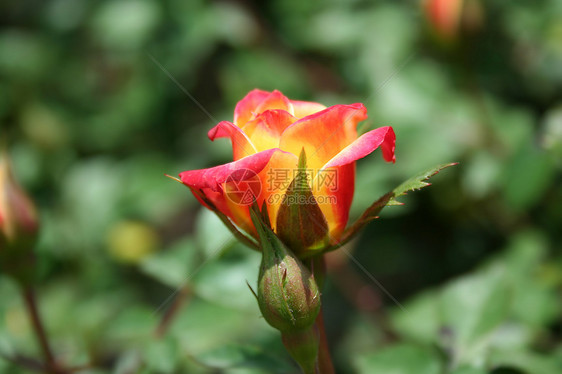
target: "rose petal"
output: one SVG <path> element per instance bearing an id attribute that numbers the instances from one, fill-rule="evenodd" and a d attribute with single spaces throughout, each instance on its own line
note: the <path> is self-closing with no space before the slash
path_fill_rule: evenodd
<path id="1" fill-rule="evenodd" d="M 195 197 L 202 205 L 211 210 L 214 210 L 201 198 L 200 194 L 203 194 L 205 198 L 213 204 L 215 208 L 227 216 L 232 216 L 225 197 L 222 191 L 214 191 L 209 188 L 205 188 L 197 190 L 191 187 L 189 188 Z"/>
<path id="2" fill-rule="evenodd" d="M 243 132 L 247 135 L 255 146 L 258 151 L 273 148 L 277 148 L 279 145 L 279 138 L 285 129 L 298 119 L 285 110 L 266 110 L 253 120 L 248 122 L 243 128 Z"/>
<path id="3" fill-rule="evenodd" d="M 260 207 L 265 199 L 268 208 L 268 212 L 272 226 L 274 230 L 277 220 L 277 215 L 283 196 L 296 174 L 297 168 L 298 157 L 291 153 L 285 152 L 276 152 L 271 158 L 267 166 L 258 174 L 262 184 L 262 193 L 257 200 Z"/>
<path id="4" fill-rule="evenodd" d="M 306 152 L 308 167 L 312 169 L 319 169 L 341 150 L 353 142 L 357 138 L 356 126 L 358 122 L 367 118 L 366 109 L 362 104 L 354 104 L 352 105 L 336 105 L 314 114 L 305 117 L 289 126 L 282 134 L 280 143 L 280 148 L 295 154 L 299 154 L 304 146 Z"/>
<path id="5" fill-rule="evenodd" d="M 249 93 L 246 97 L 239 102 L 236 106 L 234 114 L 234 123 L 241 128 L 249 121 L 253 119 L 258 115 L 266 110 L 281 109 L 293 113 L 291 102 L 280 92 L 276 90 L 270 93 L 266 91 L 255 89 Z"/>
<path id="6" fill-rule="evenodd" d="M 353 200 L 355 179 L 355 164 L 351 163 L 345 165 L 322 170 L 317 174 L 312 183 L 314 195 L 328 223 L 329 229 L 330 241 L 334 244 L 337 242 L 346 226 L 349 216 L 349 211 Z"/>
<path id="7" fill-rule="evenodd" d="M 352 143 L 343 149 L 322 167 L 322 169 L 345 165 L 364 157 L 371 153 L 380 146 L 381 147 L 384 159 L 388 162 L 395 162 L 395 134 L 392 127 L 386 126 L 367 132 L 361 136 Z"/>
<path id="8" fill-rule="evenodd" d="M 179 174 L 182 183 L 198 190 L 208 188 L 213 191 L 217 191 L 221 190 L 221 184 L 225 183 L 229 177 L 233 181 L 239 181 L 253 176 L 253 173 L 241 173 L 236 171 L 247 169 L 256 174 L 262 171 L 269 161 L 275 152 L 281 151 L 278 149 L 270 149 L 243 158 L 237 161 L 206 169 L 192 170 L 183 172 Z"/>
<path id="9" fill-rule="evenodd" d="M 222 121 L 210 130 L 209 129 L 208 136 L 211 141 L 213 141 L 217 138 L 222 138 L 226 137 L 231 139 L 233 151 L 233 159 L 238 160 L 244 157 L 254 154 L 258 152 L 255 146 L 247 135 L 238 127 L 232 123 L 227 121 Z"/>
<path id="10" fill-rule="evenodd" d="M 395 135 L 392 127 L 381 127 L 363 135 L 341 151 L 322 167 L 313 180 L 314 193 L 318 200 L 325 203 L 320 206 L 329 224 L 331 239 L 338 240 L 347 223 L 354 192 L 355 166 L 355 161 L 371 153 L 380 146 L 385 160 L 394 162 L 395 158 L 394 152 L 395 148 Z"/>
<path id="11" fill-rule="evenodd" d="M 291 100 L 291 103 L 293 107 L 294 113 L 295 118 L 302 118 L 326 109 L 326 106 L 319 103 L 303 101 Z"/>

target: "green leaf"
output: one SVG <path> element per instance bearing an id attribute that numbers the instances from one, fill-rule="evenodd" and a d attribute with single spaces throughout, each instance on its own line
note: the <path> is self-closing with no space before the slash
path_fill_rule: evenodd
<path id="1" fill-rule="evenodd" d="M 433 290 L 419 295 L 407 303 L 406 309 L 396 309 L 396 312 L 391 316 L 392 324 L 399 334 L 404 337 L 421 343 L 430 344 L 435 342 L 440 330 L 441 324 L 440 316 L 437 299 L 439 294 Z"/>
<path id="2" fill-rule="evenodd" d="M 361 356 L 355 360 L 358 374 L 378 374 L 382 373 L 387 374 L 438 374 L 442 373 L 443 365 L 436 352 L 413 345 L 405 344 L 401 344 L 386 348 L 377 352 Z"/>
<path id="3" fill-rule="evenodd" d="M 525 230 L 513 235 L 507 248 L 504 260 L 508 270 L 507 274 L 513 290 L 513 299 L 512 312 L 515 319 L 533 328 L 538 328 L 546 326 L 555 321 L 560 314 L 560 305 L 558 293 L 546 279 L 543 275 L 546 268 L 541 264 L 547 256 L 549 243 L 544 234 L 536 230 Z M 534 306 L 529 309 L 529 305 Z"/>
<path id="4" fill-rule="evenodd" d="M 431 184 L 426 181 L 430 178 L 444 169 L 451 166 L 457 165 L 459 163 L 450 163 L 446 164 L 441 164 L 431 168 L 411 178 L 404 182 L 393 190 L 392 192 L 394 196 L 392 197 L 387 205 L 403 205 L 395 199 L 406 194 L 407 192 L 412 191 L 419 190 L 430 185 Z"/>
<path id="5" fill-rule="evenodd" d="M 187 239 L 181 241 L 168 250 L 158 253 L 144 259 L 140 265 L 140 269 L 146 274 L 151 276 L 169 286 L 175 288 L 183 286 L 191 272 L 200 261 L 197 261 L 199 252 L 196 250 L 195 245 L 191 239 Z"/>
<path id="6" fill-rule="evenodd" d="M 510 294 L 505 279 L 503 269 L 499 267 L 493 267 L 487 271 L 464 277 L 454 281 L 445 288 L 440 298 L 440 309 L 442 316 L 443 327 L 449 331 L 454 345 L 459 349 L 465 349 L 476 345 L 494 328 L 500 325 L 507 315 L 510 299 Z"/>
<path id="7" fill-rule="evenodd" d="M 526 373 L 539 374 L 550 374 L 562 372 L 562 357 L 548 356 L 522 350 L 509 350 L 507 351 L 497 351 L 493 352 L 490 358 L 491 364 L 494 366 L 505 366 L 519 369 Z"/>
<path id="8" fill-rule="evenodd" d="M 187 352 L 195 357 L 228 342 L 235 342 L 240 341 L 259 344 L 261 340 L 278 339 L 278 332 L 269 326 L 259 315 L 259 310 L 255 299 L 253 300 L 254 310 L 246 312 L 225 307 L 205 300 L 195 296 L 177 315 L 170 326 L 167 334 L 178 339 L 182 352 Z M 246 287 L 246 293 L 251 293 Z M 231 298 L 227 294 L 225 298 Z"/>
<path id="9" fill-rule="evenodd" d="M 216 304 L 240 310 L 254 310 L 257 308 L 255 299 L 248 289 L 247 281 L 253 284 L 258 277 L 258 274 L 261 255 L 256 252 L 249 250 L 241 244 L 236 244 L 227 252 L 219 258 L 211 258 L 206 262 L 201 264 L 201 267 L 194 276 L 192 281 L 192 285 L 196 294 L 204 299 Z"/>
<path id="10" fill-rule="evenodd" d="M 294 372 L 295 368 L 288 365 L 285 361 L 281 360 L 257 347 L 236 345 L 226 345 L 208 351 L 197 357 L 199 361 L 210 367 L 218 369 L 224 369 L 245 368 L 262 369 L 266 373 L 283 373 Z"/>
<path id="11" fill-rule="evenodd" d="M 156 373 L 171 374 L 176 372 L 175 370 L 181 354 L 178 348 L 177 340 L 168 337 L 167 338 L 156 340 L 147 340 L 147 344 L 144 348 L 143 357 L 147 367 L 152 372 Z"/>
<path id="12" fill-rule="evenodd" d="M 463 367 L 461 368 L 460 368 L 451 373 L 452 374 L 488 374 L 488 371 L 485 370 L 480 368 L 468 367 Z"/>
<path id="13" fill-rule="evenodd" d="M 134 306 L 126 309 L 110 322 L 108 333 L 108 340 L 134 340 L 143 341 L 152 336 L 153 329 L 158 320 L 158 315 L 155 314 L 152 308 L 138 306 Z"/>
<path id="14" fill-rule="evenodd" d="M 539 151 L 530 145 L 520 149 L 505 168 L 505 176 L 503 182 L 503 191 L 502 196 L 509 207 L 515 211 L 519 212 L 524 211 L 535 204 L 542 198 L 550 186 L 555 175 L 555 170 L 554 165 L 548 154 Z"/>
<path id="15" fill-rule="evenodd" d="M 205 256 L 208 257 L 214 257 L 218 252 L 231 246 L 235 241 L 232 234 L 218 216 L 213 212 L 207 209 L 202 209 L 198 215 L 195 224 L 195 238 L 197 246 L 202 249 Z"/>

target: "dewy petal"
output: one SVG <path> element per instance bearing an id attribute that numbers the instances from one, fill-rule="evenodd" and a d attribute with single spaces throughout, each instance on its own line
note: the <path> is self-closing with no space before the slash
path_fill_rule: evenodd
<path id="1" fill-rule="evenodd" d="M 368 155 L 380 146 L 381 147 L 384 159 L 388 162 L 395 162 L 395 142 L 396 138 L 392 127 L 386 126 L 367 132 L 361 136 L 352 143 L 340 151 L 340 152 L 324 165 L 322 169 L 345 165 L 353 162 Z"/>
<path id="2" fill-rule="evenodd" d="M 336 105 L 314 114 L 307 116 L 289 126 L 281 135 L 280 148 L 295 154 L 299 154 L 304 146 L 307 157 L 308 167 L 312 169 L 318 170 L 343 149 L 354 141 L 357 137 L 356 126 L 358 122 L 367 118 L 366 109 L 362 104 L 355 104 L 351 105 Z"/>
<path id="3" fill-rule="evenodd" d="M 256 174 L 261 172 L 268 163 L 274 153 L 280 151 L 279 149 L 270 149 L 243 158 L 237 161 L 206 169 L 192 170 L 183 172 L 179 174 L 180 180 L 187 186 L 198 190 L 208 188 L 213 191 L 217 191 L 221 190 L 221 185 L 227 181 L 227 179 L 234 181 L 243 181 L 246 176 L 250 178 L 254 175 L 251 173 L 234 173 L 235 171 L 247 169 Z"/>
<path id="4" fill-rule="evenodd" d="M 291 100 L 291 103 L 293 107 L 294 112 L 294 116 L 299 119 L 313 114 L 326 109 L 326 106 L 319 103 L 303 101 Z"/>
<path id="5" fill-rule="evenodd" d="M 292 114 L 293 110 L 292 105 L 289 99 L 285 97 L 282 93 L 276 90 L 270 93 L 269 92 L 255 89 L 247 95 L 236 106 L 234 114 L 234 124 L 241 128 L 249 121 L 254 119 L 261 113 L 267 110 L 280 109 L 287 111 Z"/>
<path id="6" fill-rule="evenodd" d="M 279 140 L 281 135 L 285 129 L 297 120 L 297 119 L 288 112 L 286 110 L 266 110 L 253 120 L 248 122 L 243 128 L 243 132 L 249 137 L 251 141 L 259 151 L 272 148 L 277 148 L 279 145 Z"/>
<path id="7" fill-rule="evenodd" d="M 217 138 L 222 138 L 226 137 L 231 139 L 233 151 L 233 159 L 238 160 L 244 157 L 254 154 L 258 152 L 256 148 L 248 136 L 238 127 L 232 123 L 227 121 L 222 121 L 214 127 L 208 132 L 208 136 L 211 141 L 213 141 Z"/>

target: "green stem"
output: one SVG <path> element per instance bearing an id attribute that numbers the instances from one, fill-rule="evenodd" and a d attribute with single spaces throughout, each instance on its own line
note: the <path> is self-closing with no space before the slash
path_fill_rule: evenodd
<path id="1" fill-rule="evenodd" d="M 295 332 L 286 332 L 282 333 L 282 341 L 288 352 L 299 365 L 301 368 L 304 374 L 319 374 L 324 372 L 319 371 L 318 362 L 318 353 L 319 343 L 318 345 L 319 334 L 314 324 L 308 330 Z"/>
<path id="2" fill-rule="evenodd" d="M 329 349 L 328 342 L 325 330 L 325 327 L 322 308 L 316 318 L 315 325 L 316 330 L 318 333 L 319 342 L 318 353 L 318 373 L 325 374 L 333 374 L 335 373 Z M 325 282 L 326 268 L 326 261 L 324 255 L 319 255 L 312 258 L 309 266 L 313 272 L 316 281 L 319 289 L 322 290 Z"/>
<path id="3" fill-rule="evenodd" d="M 55 361 L 52 351 L 50 347 L 44 327 L 39 314 L 34 292 L 31 286 L 25 285 L 22 289 L 22 293 L 36 337 L 43 353 L 45 361 L 45 372 L 51 374 L 56 374 L 60 372 Z"/>
<path id="4" fill-rule="evenodd" d="M 325 374 L 335 374 L 335 372 L 329 350 L 327 338 L 325 331 L 324 321 L 323 317 L 323 313 L 324 312 L 320 311 L 315 323 L 319 336 L 318 361 L 318 373 Z"/>

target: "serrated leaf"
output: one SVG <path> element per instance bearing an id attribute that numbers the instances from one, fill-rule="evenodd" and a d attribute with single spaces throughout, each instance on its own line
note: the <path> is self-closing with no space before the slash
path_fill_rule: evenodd
<path id="1" fill-rule="evenodd" d="M 430 185 L 430 183 L 426 182 L 430 177 L 436 174 L 443 169 L 452 166 L 457 165 L 457 163 L 449 163 L 447 164 L 442 164 L 427 170 L 409 179 L 401 184 L 392 191 L 382 196 L 374 203 L 349 227 L 345 231 L 341 239 L 338 243 L 327 248 L 323 251 L 330 251 L 341 247 L 355 237 L 366 224 L 377 218 L 380 213 L 385 206 L 398 205 L 403 205 L 395 199 L 398 197 L 404 195 L 409 191 L 414 191 Z"/>
<path id="2" fill-rule="evenodd" d="M 394 189 L 392 192 L 394 196 L 392 197 L 387 205 L 389 206 L 394 205 L 403 205 L 399 202 L 395 199 L 406 194 L 407 192 L 412 191 L 419 190 L 430 185 L 427 180 L 444 169 L 451 166 L 457 165 L 459 163 L 449 163 L 447 164 L 441 164 L 431 168 L 407 180 Z"/>

